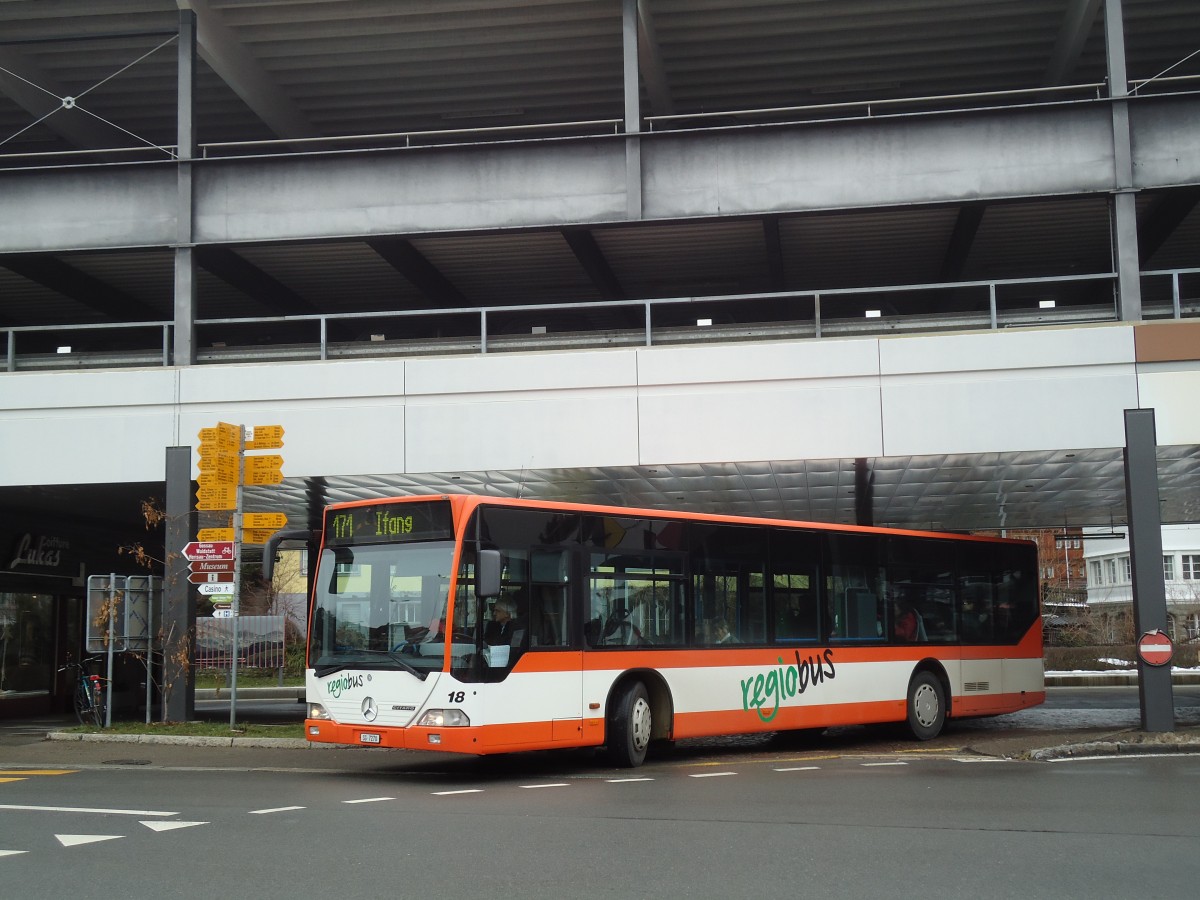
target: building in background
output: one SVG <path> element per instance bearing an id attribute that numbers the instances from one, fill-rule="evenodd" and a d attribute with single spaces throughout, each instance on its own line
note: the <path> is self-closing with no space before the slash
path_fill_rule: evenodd
<path id="1" fill-rule="evenodd" d="M 1169 634 L 1176 643 L 1200 639 L 1200 524 L 1168 525 L 1162 528 L 1162 568 L 1167 598 Z M 1094 616 L 1114 620 L 1131 615 L 1133 601 L 1131 558 L 1128 534 L 1118 538 L 1106 537 L 1085 538 L 1083 556 L 1086 566 L 1087 588 L 1087 603 Z"/>

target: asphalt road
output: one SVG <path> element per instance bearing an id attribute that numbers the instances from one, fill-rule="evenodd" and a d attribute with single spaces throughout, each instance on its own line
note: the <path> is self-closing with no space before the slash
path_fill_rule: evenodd
<path id="1" fill-rule="evenodd" d="M 1200 872 L 1200 822 L 1194 813 L 1200 756 L 1118 757 L 1050 763 L 1014 762 L 878 742 L 869 751 L 789 750 L 770 745 L 685 750 L 652 760 L 637 770 L 613 770 L 585 752 L 470 758 L 382 751 L 201 751 L 179 747 L 94 745 L 90 762 L 78 762 L 83 747 L 29 744 L 46 763 L 5 768 L 0 776 L 0 883 L 5 897 L 142 898 L 448 897 L 523 898 L 602 897 L 709 898 L 790 896 L 1032 898 L 1193 897 Z M 56 764 L 74 752 L 77 765 Z"/>
<path id="2" fill-rule="evenodd" d="M 812 743 L 765 736 L 681 743 L 635 770 L 610 769 L 592 750 L 482 758 L 372 750 L 210 748 L 42 741 L 38 723 L 4 723 L 0 731 L 0 896 L 9 897 L 183 898 L 337 896 L 534 898 L 591 897 L 720 898 L 762 896 L 1039 898 L 1193 897 L 1200 877 L 1200 819 L 1195 815 L 1200 755 L 1144 756 L 1020 763 L 970 751 L 982 741 L 1051 741 L 1066 727 L 1074 735 L 1137 724 L 1137 690 L 1126 688 L 1053 688 L 1044 707 L 1004 717 L 956 724 L 938 741 L 916 745 L 886 728 L 840 729 Z M 239 701 L 239 721 L 297 721 L 304 707 L 294 701 Z M 1177 715 L 1200 723 L 1200 686 L 1175 689 Z M 228 717 L 223 701 L 204 701 L 202 716 Z"/>

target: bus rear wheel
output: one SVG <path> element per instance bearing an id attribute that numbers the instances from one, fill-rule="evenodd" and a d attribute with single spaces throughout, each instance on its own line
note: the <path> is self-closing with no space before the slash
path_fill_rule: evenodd
<path id="1" fill-rule="evenodd" d="M 907 705 L 907 720 L 908 728 L 914 738 L 924 741 L 933 739 L 939 735 L 944 727 L 946 714 L 945 693 L 940 681 L 932 672 L 924 671 L 916 674 L 910 682 Z"/>
<path id="2" fill-rule="evenodd" d="M 652 723 L 652 714 L 645 685 L 639 681 L 625 687 L 612 707 L 606 741 L 606 748 L 609 759 L 614 765 L 629 768 L 640 766 L 644 761 L 651 741 Z"/>

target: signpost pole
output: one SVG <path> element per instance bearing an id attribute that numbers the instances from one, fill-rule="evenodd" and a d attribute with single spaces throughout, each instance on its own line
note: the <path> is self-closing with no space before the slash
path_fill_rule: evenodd
<path id="1" fill-rule="evenodd" d="M 146 673 L 145 690 L 145 724 L 149 725 L 151 721 L 152 691 L 152 670 L 154 635 L 153 626 L 153 612 L 155 600 L 154 592 L 155 582 L 155 576 L 149 576 L 147 580 L 147 630 L 145 664 Z"/>
<path id="2" fill-rule="evenodd" d="M 236 485 L 236 499 L 233 519 L 234 537 L 234 574 L 231 609 L 232 615 L 232 649 L 230 711 L 230 730 L 234 729 L 236 724 L 238 659 L 239 649 L 240 589 L 241 574 L 243 513 L 243 487 L 245 467 L 245 426 L 238 424 L 237 429 L 237 459 L 238 475 Z"/>
<path id="3" fill-rule="evenodd" d="M 107 656 L 105 719 L 104 727 L 111 727 L 112 701 L 112 684 L 114 664 L 114 635 L 116 596 L 117 592 L 116 585 L 117 576 L 110 572 L 109 581 L 108 606 L 108 621 L 106 646 Z"/>

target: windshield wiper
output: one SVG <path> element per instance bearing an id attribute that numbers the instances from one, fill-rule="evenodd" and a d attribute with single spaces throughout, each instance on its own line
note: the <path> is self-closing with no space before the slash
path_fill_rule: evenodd
<path id="1" fill-rule="evenodd" d="M 428 675 L 428 670 L 422 670 L 415 668 L 394 651 L 362 649 L 353 650 L 354 654 L 386 655 L 391 660 L 410 673 L 424 681 Z M 348 660 L 314 666 L 314 674 L 318 679 L 353 666 L 362 660 Z"/>
<path id="2" fill-rule="evenodd" d="M 382 650 L 360 649 L 355 652 L 370 654 L 385 655 L 404 669 L 418 678 L 423 681 L 428 677 L 428 670 L 419 670 L 404 660 L 402 656 L 391 650 Z"/>

